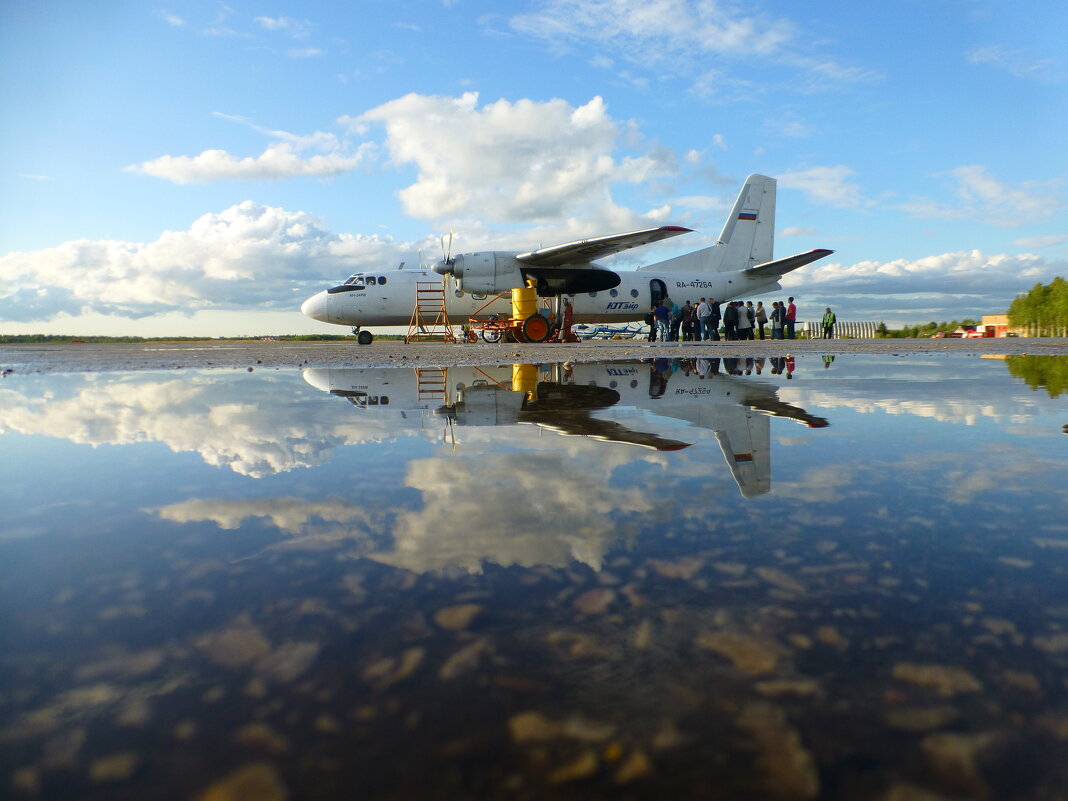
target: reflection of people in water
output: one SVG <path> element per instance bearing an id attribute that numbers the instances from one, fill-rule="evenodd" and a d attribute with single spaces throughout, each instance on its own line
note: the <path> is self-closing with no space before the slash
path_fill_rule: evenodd
<path id="1" fill-rule="evenodd" d="M 696 362 L 695 371 L 701 379 L 712 377 L 710 376 L 718 375 L 721 361 L 719 358 L 699 358 Z"/>
<path id="2" fill-rule="evenodd" d="M 671 372 L 671 364 L 668 359 L 661 358 L 654 359 L 651 365 L 649 395 L 652 398 L 658 398 L 664 395 L 668 386 L 668 382 Z"/>
<path id="3" fill-rule="evenodd" d="M 787 379 L 792 379 L 795 366 L 795 360 L 793 356 L 789 354 L 785 358 L 785 367 L 787 375 Z"/>
<path id="4" fill-rule="evenodd" d="M 828 354 L 822 356 L 823 363 L 826 370 L 835 359 L 834 355 Z"/>

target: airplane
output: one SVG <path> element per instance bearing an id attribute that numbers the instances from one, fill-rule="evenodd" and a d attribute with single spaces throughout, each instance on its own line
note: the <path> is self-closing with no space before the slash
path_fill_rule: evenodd
<path id="1" fill-rule="evenodd" d="M 355 273 L 341 284 L 315 294 L 304 302 L 300 310 L 313 320 L 351 327 L 360 345 L 371 344 L 374 335 L 364 327 L 409 325 L 416 304 L 417 284 L 445 280 L 445 307 L 450 320 L 493 319 L 511 314 L 510 297 L 494 297 L 532 284 L 547 306 L 555 298 L 556 313 L 562 312 L 560 298 L 570 297 L 573 323 L 623 323 L 643 320 L 649 310 L 667 296 L 681 305 L 686 299 L 696 304 L 702 296 L 722 302 L 780 290 L 782 275 L 832 254 L 833 250 L 817 249 L 777 260 L 773 258 L 776 194 L 776 180 L 759 174 L 749 175 L 714 245 L 633 270 L 615 271 L 594 263 L 597 259 L 692 231 L 681 226 L 665 226 L 567 243 L 526 252 L 496 251 L 448 254 L 429 267 L 387 270 Z"/>
<path id="2" fill-rule="evenodd" d="M 670 425 L 670 435 L 656 432 L 656 417 L 672 418 L 712 432 L 743 498 L 753 498 L 771 490 L 770 416 L 792 419 L 811 428 L 827 427 L 828 421 L 778 399 L 778 386 L 765 380 L 739 375 L 746 360 L 733 359 L 659 360 L 632 362 L 478 366 L 419 369 L 385 368 L 307 368 L 302 373 L 308 385 L 347 400 L 363 414 L 388 415 L 411 422 L 440 418 L 459 426 L 478 427 L 532 424 L 564 436 L 580 436 L 667 452 L 692 448 L 701 438 L 695 431 Z"/>

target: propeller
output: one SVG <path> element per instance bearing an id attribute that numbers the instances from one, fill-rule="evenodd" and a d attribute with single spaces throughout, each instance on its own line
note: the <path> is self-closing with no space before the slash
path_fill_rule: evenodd
<path id="1" fill-rule="evenodd" d="M 455 262 L 452 258 L 451 253 L 453 243 L 454 235 L 450 230 L 447 246 L 444 234 L 441 236 L 442 260 L 433 266 L 433 270 L 439 274 L 445 276 L 453 274 Z"/>

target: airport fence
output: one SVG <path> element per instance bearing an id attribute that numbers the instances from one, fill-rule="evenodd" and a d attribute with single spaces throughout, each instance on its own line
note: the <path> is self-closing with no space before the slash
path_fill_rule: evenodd
<path id="1" fill-rule="evenodd" d="M 876 333 L 879 323 L 864 321 L 839 321 L 835 323 L 833 339 L 871 339 L 876 338 Z M 805 322 L 800 324 L 799 328 L 808 338 L 815 339 L 823 338 L 822 321 L 816 322 Z"/>

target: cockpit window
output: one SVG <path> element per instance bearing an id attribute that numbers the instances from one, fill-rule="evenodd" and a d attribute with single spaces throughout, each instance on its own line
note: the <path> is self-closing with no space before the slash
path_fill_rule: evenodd
<path id="1" fill-rule="evenodd" d="M 366 279 L 368 285 L 375 285 L 376 283 L 376 278 L 372 276 Z"/>
<path id="2" fill-rule="evenodd" d="M 342 284 L 331 288 L 327 290 L 329 294 L 335 294 L 345 292 L 358 291 L 362 291 L 366 289 L 365 280 L 363 274 L 356 274 L 351 276 Z"/>

